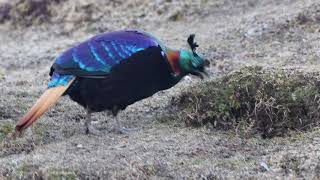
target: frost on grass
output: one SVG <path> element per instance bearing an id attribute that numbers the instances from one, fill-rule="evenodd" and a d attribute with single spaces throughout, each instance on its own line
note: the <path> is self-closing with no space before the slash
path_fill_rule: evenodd
<path id="1" fill-rule="evenodd" d="M 215 81 L 211 81 L 198 85 L 183 93 L 180 97 L 173 101 L 173 105 L 177 106 L 180 113 L 176 118 L 191 126 L 199 126 L 208 124 L 212 124 L 214 128 L 225 130 L 233 130 L 240 135 L 248 135 L 259 134 L 266 138 L 284 135 L 291 131 L 304 131 L 319 125 L 319 121 L 320 113 L 319 109 L 320 99 L 318 74 L 312 73 L 307 74 L 293 70 L 264 70 L 260 67 L 247 67 L 235 72 Z"/>

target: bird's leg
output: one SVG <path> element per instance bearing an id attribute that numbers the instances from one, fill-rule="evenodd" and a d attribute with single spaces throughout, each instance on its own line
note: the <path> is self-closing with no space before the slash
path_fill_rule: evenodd
<path id="1" fill-rule="evenodd" d="M 115 120 L 115 122 L 113 128 L 112 127 L 111 131 L 121 134 L 124 134 L 124 131 L 123 133 L 120 123 L 118 115 L 117 117 L 119 110 L 120 109 L 116 106 L 114 106 L 111 111 L 113 116 Z"/>
<path id="2" fill-rule="evenodd" d="M 120 122 L 119 118 L 120 119 L 118 116 L 114 116 L 115 121 L 114 126 L 112 130 L 114 132 L 121 134 L 125 134 L 125 132 L 123 128 L 122 126 L 121 128 Z"/>
<path id="3" fill-rule="evenodd" d="M 131 131 L 135 131 L 139 129 L 130 129 L 122 127 L 121 126 L 120 119 L 118 115 L 119 111 L 119 108 L 116 106 L 114 106 L 112 110 L 112 113 L 114 117 L 115 121 L 115 122 L 114 126 L 111 131 L 121 134 L 125 134 Z"/>
<path id="4" fill-rule="evenodd" d="M 88 108 L 87 111 L 85 122 L 85 129 L 86 127 L 85 132 L 86 134 L 101 135 L 101 132 L 92 126 L 91 121 L 92 123 L 92 113 Z"/>
<path id="5" fill-rule="evenodd" d="M 86 130 L 85 128 L 85 133 L 88 134 L 90 133 L 89 126 L 91 122 L 92 114 L 90 110 L 88 108 L 86 111 L 85 126 Z"/>

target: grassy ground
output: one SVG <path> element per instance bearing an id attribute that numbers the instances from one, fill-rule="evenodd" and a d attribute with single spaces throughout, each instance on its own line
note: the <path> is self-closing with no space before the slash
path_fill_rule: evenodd
<path id="1" fill-rule="evenodd" d="M 316 125 L 306 130 L 290 128 L 282 135 L 264 139 L 259 133 L 244 137 L 231 130 L 216 129 L 211 126 L 203 126 L 196 128 L 184 125 L 184 121 L 171 121 L 172 115 L 179 114 L 184 111 L 172 104 L 185 92 L 196 86 L 200 88 L 245 66 L 260 66 L 267 71 L 271 69 L 284 69 L 288 72 L 298 72 L 304 75 L 319 73 L 319 61 L 320 3 L 316 0 L 301 1 L 297 0 L 257 0 L 167 1 L 163 0 L 151 2 L 143 0 L 116 1 L 81 0 L 76 2 L 71 0 L 61 1 L 0 0 L 0 7 L 0 101 L 0 179 L 7 177 L 22 179 L 38 178 L 53 179 L 96 179 L 100 178 L 119 179 L 189 179 L 317 179 L 320 175 L 320 131 Z M 187 48 L 186 39 L 193 32 L 200 46 L 199 50 L 211 61 L 210 78 L 203 82 L 189 76 L 172 89 L 157 94 L 133 105 L 120 114 L 124 126 L 140 129 L 127 135 L 119 135 L 108 132 L 112 125 L 112 118 L 106 113 L 98 113 L 94 114 L 95 124 L 104 134 L 100 136 L 85 135 L 83 123 L 85 113 L 83 109 L 65 97 L 20 138 L 13 140 L 8 137 L 17 119 L 24 114 L 46 87 L 49 69 L 54 58 L 63 50 L 97 33 L 126 28 L 139 28 L 153 33 L 171 47 L 178 48 Z M 303 121 L 310 121 L 305 115 Z M 176 119 L 185 118 L 183 114 Z"/>

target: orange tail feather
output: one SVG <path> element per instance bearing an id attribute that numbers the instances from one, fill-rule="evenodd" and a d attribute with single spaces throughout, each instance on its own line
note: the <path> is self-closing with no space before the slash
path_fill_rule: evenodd
<path id="1" fill-rule="evenodd" d="M 67 86 L 60 86 L 48 89 L 44 92 L 32 107 L 18 122 L 16 125 L 16 130 L 18 131 L 22 131 L 27 128 L 33 123 L 42 115 L 53 105 L 58 101 L 59 97 L 63 95 L 63 94 L 68 88 L 74 80 L 75 79 L 71 80 Z"/>

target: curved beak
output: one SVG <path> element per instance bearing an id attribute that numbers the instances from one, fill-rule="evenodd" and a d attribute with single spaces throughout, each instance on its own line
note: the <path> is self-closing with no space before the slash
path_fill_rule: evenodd
<path id="1" fill-rule="evenodd" d="M 198 77 L 203 80 L 205 77 L 209 77 L 209 75 L 205 69 L 203 71 L 197 70 L 194 71 L 189 74 L 191 74 Z"/>
<path id="2" fill-rule="evenodd" d="M 201 67 L 197 69 L 195 69 L 191 72 L 190 73 L 190 74 L 198 77 L 203 80 L 206 76 L 208 79 L 209 75 L 207 71 L 206 72 L 206 67 L 209 67 L 210 65 L 210 61 L 206 59 L 204 61 L 204 65 Z"/>

